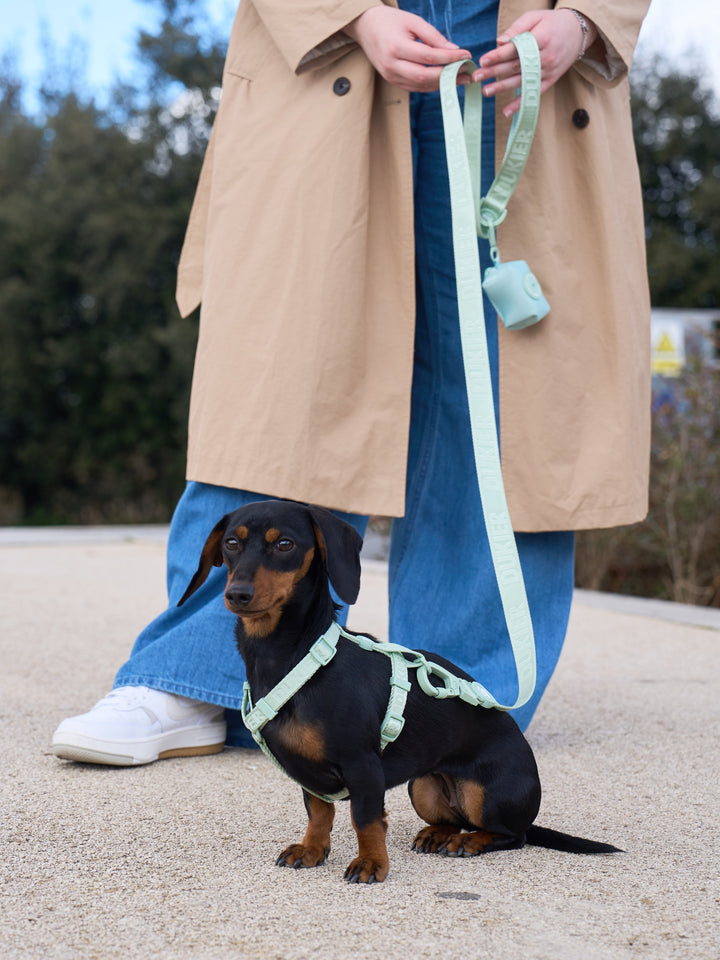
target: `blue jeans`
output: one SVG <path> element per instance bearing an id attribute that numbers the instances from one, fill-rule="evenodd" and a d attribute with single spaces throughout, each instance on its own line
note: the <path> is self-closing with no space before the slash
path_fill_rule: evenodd
<path id="1" fill-rule="evenodd" d="M 516 673 L 486 535 L 475 472 L 458 324 L 448 190 L 439 99 L 438 94 L 412 94 L 411 107 L 416 209 L 417 312 L 406 514 L 392 525 L 389 571 L 390 641 L 437 652 L 475 676 L 500 702 L 513 703 L 517 692 Z M 262 496 L 258 494 L 190 482 L 173 516 L 168 547 L 168 608 L 139 635 L 128 661 L 117 674 L 116 685 L 141 684 L 226 706 L 230 745 L 254 746 L 239 717 L 245 668 L 232 640 L 235 618 L 223 606 L 224 571 L 215 567 L 203 586 L 180 609 L 175 606 L 195 571 L 203 543 L 216 521 L 225 513 Z M 565 636 L 573 591 L 574 537 L 572 531 L 516 535 L 535 633 L 538 681 L 533 699 L 512 714 L 523 729 L 527 727 L 557 663 Z M 402 7 L 427 15 L 429 6 L 452 17 L 452 39 L 478 57 L 494 45 L 497 5 L 470 0 L 407 0 Z M 486 190 L 493 177 L 494 121 L 488 104 L 483 129 L 483 185 Z M 485 314 L 497 409 L 497 317 L 486 300 Z M 364 534 L 367 517 L 339 514 Z M 483 268 L 490 262 L 486 241 L 479 242 Z M 443 19 L 435 24 L 447 33 Z"/>

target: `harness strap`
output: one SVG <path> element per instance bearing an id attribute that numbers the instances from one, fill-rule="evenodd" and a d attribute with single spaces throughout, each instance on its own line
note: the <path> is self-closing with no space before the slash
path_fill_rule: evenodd
<path id="1" fill-rule="evenodd" d="M 249 704 L 250 690 L 248 682 L 244 684 L 243 717 L 244 724 L 257 741 L 256 735 L 268 722 L 276 717 L 280 710 L 320 668 L 330 662 L 337 652 L 337 644 L 341 631 L 340 625 L 333 622 L 325 634 L 321 635 L 304 658 L 264 697 L 260 699 L 254 707 L 246 709 L 246 703 Z"/>
<path id="2" fill-rule="evenodd" d="M 337 643 L 341 634 L 341 627 L 334 621 L 325 633 L 315 642 L 306 656 L 270 691 L 253 706 L 249 682 L 245 681 L 243 689 L 243 700 L 241 710 L 243 721 L 256 743 L 275 766 L 288 776 L 287 772 L 269 748 L 261 732 L 265 725 L 277 716 L 280 710 L 320 668 L 330 662 L 337 652 Z M 345 789 L 333 795 L 322 795 L 309 790 L 304 785 L 299 784 L 308 792 L 330 803 L 346 798 L 350 793 Z"/>
<path id="3" fill-rule="evenodd" d="M 404 726 L 404 708 L 411 685 L 408 679 L 408 669 L 414 665 L 406 660 L 406 655 L 414 656 L 416 652 L 400 646 L 376 641 L 369 637 L 353 635 L 340 628 L 342 635 L 363 649 L 388 655 L 391 660 L 390 692 L 387 710 L 381 728 L 381 750 L 398 738 Z"/>

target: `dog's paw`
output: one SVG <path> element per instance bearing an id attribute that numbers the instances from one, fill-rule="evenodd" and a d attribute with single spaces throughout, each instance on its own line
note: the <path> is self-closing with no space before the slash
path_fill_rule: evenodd
<path id="1" fill-rule="evenodd" d="M 276 866 L 287 867 L 291 867 L 297 869 L 313 867 L 321 865 L 325 860 L 329 852 L 330 847 L 308 846 L 301 844 L 290 844 L 280 855 L 276 861 Z"/>
<path id="2" fill-rule="evenodd" d="M 433 853 L 444 852 L 445 845 L 454 837 L 458 835 L 456 827 L 447 825 L 430 825 L 419 831 L 412 845 L 412 849 L 419 853 Z"/>
<path id="3" fill-rule="evenodd" d="M 383 882 L 388 874 L 389 866 L 389 862 L 380 862 L 373 859 L 368 859 L 357 857 L 349 865 L 344 874 L 344 879 L 350 883 L 369 883 Z"/>
<path id="4" fill-rule="evenodd" d="M 488 844 L 487 840 L 484 836 L 481 841 L 476 834 L 458 832 L 449 837 L 438 849 L 438 853 L 450 857 L 472 857 L 483 853 Z"/>
<path id="5" fill-rule="evenodd" d="M 450 857 L 473 857 L 481 854 L 489 850 L 499 848 L 498 842 L 501 838 L 482 830 L 470 832 L 462 832 L 451 826 L 429 826 L 419 832 L 413 844 L 413 849 L 423 853 L 436 853 Z M 509 845 L 504 843 L 504 848 Z"/>

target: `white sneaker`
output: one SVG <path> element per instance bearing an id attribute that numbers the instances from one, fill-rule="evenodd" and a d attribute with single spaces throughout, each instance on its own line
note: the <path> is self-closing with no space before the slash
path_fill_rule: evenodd
<path id="1" fill-rule="evenodd" d="M 142 686 L 123 686 L 113 690 L 87 713 L 69 718 L 60 723 L 52 738 L 52 750 L 57 757 L 81 762 L 114 765 L 138 765 L 164 758 L 217 753 L 223 749 L 226 735 L 223 707 Z"/>

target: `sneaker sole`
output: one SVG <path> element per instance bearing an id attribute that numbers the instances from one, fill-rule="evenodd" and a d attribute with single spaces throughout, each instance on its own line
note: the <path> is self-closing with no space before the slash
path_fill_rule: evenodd
<path id="1" fill-rule="evenodd" d="M 78 762 L 105 765 L 125 766 L 144 765 L 160 760 L 181 757 L 189 757 L 216 754 L 222 752 L 225 746 L 225 741 L 219 743 L 202 746 L 178 748 L 160 752 L 156 757 L 148 758 L 138 758 L 128 755 L 107 752 L 77 745 L 56 743 L 52 745 L 52 752 L 57 758 Z"/>
<path id="2" fill-rule="evenodd" d="M 99 740 L 81 734 L 63 733 L 53 738 L 52 751 L 57 758 L 80 762 L 119 766 L 130 766 L 147 764 L 163 759 L 218 754 L 225 748 L 226 727 L 223 723 L 213 725 L 214 729 L 204 728 L 204 736 L 198 736 L 198 731 L 177 731 L 172 734 L 134 743 Z M 188 744 L 187 739 L 196 741 Z M 167 749 L 160 749 L 165 744 Z"/>

